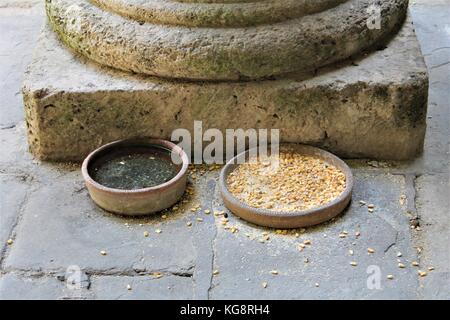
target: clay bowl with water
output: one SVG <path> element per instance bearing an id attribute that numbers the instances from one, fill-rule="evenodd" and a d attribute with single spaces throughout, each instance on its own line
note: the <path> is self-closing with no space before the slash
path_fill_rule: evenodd
<path id="1" fill-rule="evenodd" d="M 154 213 L 165 209 L 176 203 L 185 192 L 187 179 L 187 172 L 189 161 L 185 152 L 178 146 L 166 140 L 154 139 L 134 139 L 116 141 L 105 145 L 97 149 L 87 156 L 82 165 L 82 174 L 91 197 L 96 204 L 107 211 L 123 215 L 144 215 Z"/>
<path id="2" fill-rule="evenodd" d="M 245 151 L 229 161 L 222 169 L 219 182 L 222 197 L 227 208 L 236 215 L 254 224 L 262 226 L 283 229 L 287 229 L 305 227 L 319 224 L 331 219 L 342 213 L 351 201 L 353 185 L 353 176 L 351 170 L 346 163 L 334 155 L 324 150 L 311 146 L 296 144 L 284 144 L 283 146 L 287 146 L 295 152 L 307 156 L 319 158 L 341 170 L 345 174 L 346 180 L 346 186 L 343 192 L 335 199 L 323 205 L 302 211 L 286 212 L 251 207 L 233 195 L 229 190 L 227 184 L 227 176 L 248 158 L 249 150 Z"/>

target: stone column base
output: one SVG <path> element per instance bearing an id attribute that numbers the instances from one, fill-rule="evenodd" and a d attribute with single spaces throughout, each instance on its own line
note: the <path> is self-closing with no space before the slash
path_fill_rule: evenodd
<path id="1" fill-rule="evenodd" d="M 146 136 L 169 139 L 173 130 L 179 128 L 193 129 L 194 120 L 203 121 L 203 129 L 279 128 L 282 141 L 303 143 L 322 147 L 342 157 L 402 160 L 413 158 L 422 151 L 426 127 L 426 114 L 429 76 L 409 17 L 400 32 L 385 48 L 364 56 L 318 70 L 316 74 L 291 74 L 271 80 L 244 82 L 192 82 L 169 80 L 130 74 L 97 65 L 75 55 L 63 46 L 48 26 L 44 28 L 32 62 L 27 72 L 23 90 L 30 148 L 36 157 L 43 160 L 79 161 L 95 148 L 110 141 L 129 137 Z"/>

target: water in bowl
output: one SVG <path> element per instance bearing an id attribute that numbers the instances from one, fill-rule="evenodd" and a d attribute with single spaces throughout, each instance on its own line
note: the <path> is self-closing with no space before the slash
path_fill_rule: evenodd
<path id="1" fill-rule="evenodd" d="M 93 179 L 100 184 L 110 188 L 126 190 L 134 190 L 157 186 L 162 184 L 172 179 L 180 171 L 180 166 L 174 163 L 171 158 L 169 151 L 157 148 L 135 150 L 127 154 L 121 153 L 104 157 L 94 162 L 91 168 L 90 173 Z"/>

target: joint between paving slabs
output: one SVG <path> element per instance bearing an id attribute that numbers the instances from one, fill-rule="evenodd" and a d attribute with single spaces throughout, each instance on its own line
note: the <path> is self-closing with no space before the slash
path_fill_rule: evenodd
<path id="1" fill-rule="evenodd" d="M 405 186 L 406 206 L 406 212 L 409 218 L 410 222 L 410 226 L 415 228 L 420 226 L 420 216 L 417 209 L 416 202 L 417 195 L 416 186 L 416 179 L 420 178 L 421 174 L 411 173 L 400 173 L 394 172 L 393 175 L 399 175 L 404 177 L 405 182 Z"/>
<path id="2" fill-rule="evenodd" d="M 417 180 L 424 174 L 414 173 L 400 173 L 405 177 L 406 195 L 408 200 L 411 199 L 411 201 L 407 201 L 407 213 L 410 218 L 410 223 L 411 229 L 420 230 L 421 226 L 421 218 L 419 210 L 417 208 L 417 197 L 418 193 L 417 186 Z M 413 232 L 412 237 L 417 256 L 417 260 L 420 266 L 422 264 L 423 244 L 422 233 L 418 232 Z M 421 291 L 425 278 L 419 277 L 418 281 L 420 285 L 416 288 L 416 292 L 418 299 L 423 298 L 423 292 Z"/>
<path id="3" fill-rule="evenodd" d="M 420 176 L 421 175 L 413 174 L 407 174 L 406 176 L 405 174 L 406 185 L 407 191 L 406 189 L 408 199 L 411 199 L 411 201 L 407 201 L 407 207 L 408 213 L 412 215 L 414 220 L 416 221 L 416 225 L 412 224 L 415 226 L 420 226 L 420 217 L 417 208 L 416 204 L 417 196 L 416 185 L 416 181 Z"/>
<path id="4" fill-rule="evenodd" d="M 417 251 L 417 259 L 420 266 L 423 262 L 422 259 L 424 239 L 422 237 L 422 233 L 418 232 L 413 235 L 413 240 L 415 244 L 415 247 Z M 415 196 L 414 201 L 414 208 L 416 216 L 417 224 L 416 228 L 421 226 L 421 217 L 416 205 L 417 196 L 418 192 L 417 187 L 417 181 L 422 175 L 423 174 L 418 174 L 413 176 L 411 180 L 412 180 L 414 195 Z M 426 280 L 421 277 L 419 277 L 419 282 L 421 285 L 417 289 L 417 293 L 420 298 L 422 291 L 420 290 L 423 283 Z"/>
<path id="5" fill-rule="evenodd" d="M 214 273 L 215 268 L 216 264 L 216 242 L 218 233 L 217 228 L 217 226 L 215 226 L 216 229 L 214 237 L 212 240 L 212 253 L 211 266 L 211 270 L 209 286 L 207 290 L 207 295 L 208 301 L 210 298 L 210 293 L 213 287 Z"/>
<path id="6" fill-rule="evenodd" d="M 211 270 L 210 281 L 209 286 L 207 290 L 207 298 L 210 299 L 210 293 L 213 287 L 214 273 L 215 268 L 216 264 L 216 253 L 217 249 L 216 246 L 218 235 L 218 227 L 216 223 L 216 219 L 215 215 L 213 215 L 214 223 L 214 236 L 212 240 L 211 247 L 212 253 L 211 266 Z M 219 200 L 220 198 L 220 192 L 217 187 L 217 180 L 216 182 L 215 194 L 212 202 L 213 212 L 215 212 L 217 207 L 215 205 L 220 206 L 221 200 Z"/>
<path id="7" fill-rule="evenodd" d="M 423 175 L 416 173 L 398 173 L 398 175 L 403 175 L 405 178 L 405 185 L 406 189 L 405 191 L 407 199 L 407 215 L 409 216 L 411 229 L 420 230 L 421 224 L 421 218 L 418 210 L 417 209 L 417 180 Z M 421 233 L 414 232 L 412 235 L 414 246 L 416 250 L 417 256 L 417 260 L 420 265 L 422 259 L 421 259 L 423 248 L 421 236 Z"/>
<path id="8" fill-rule="evenodd" d="M 195 266 L 195 271 L 193 276 L 194 288 L 194 299 L 209 299 L 209 290 L 211 286 L 213 277 L 214 259 L 215 255 L 213 246 L 217 233 L 217 228 L 215 224 L 215 219 L 213 214 L 209 214 L 208 222 L 210 218 L 214 229 L 201 234 L 195 234 L 194 237 L 195 246 L 197 251 L 197 256 Z M 217 180 L 211 177 L 208 177 L 206 183 L 206 189 L 199 193 L 200 197 L 199 201 L 205 209 L 213 210 L 213 202 L 216 198 L 217 190 Z"/>
<path id="9" fill-rule="evenodd" d="M 117 277 L 149 277 L 154 276 L 151 280 L 158 279 L 165 276 L 171 276 L 193 278 L 193 267 L 189 268 L 190 269 L 176 271 L 176 270 L 161 269 L 157 270 L 148 270 L 140 272 L 133 270 L 105 269 L 103 270 L 86 268 L 81 270 L 87 277 L 89 282 L 91 277 L 106 277 L 110 276 Z M 24 278 L 37 279 L 49 277 L 50 278 L 55 278 L 61 281 L 65 281 L 65 277 L 67 270 L 63 269 L 54 269 L 50 270 L 32 269 L 8 268 L 0 271 L 0 275 L 14 274 L 20 277 Z"/>

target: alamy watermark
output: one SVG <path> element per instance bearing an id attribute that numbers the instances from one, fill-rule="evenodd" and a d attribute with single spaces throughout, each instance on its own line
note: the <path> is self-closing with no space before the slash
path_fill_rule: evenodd
<path id="1" fill-rule="evenodd" d="M 279 153 L 280 134 L 279 129 L 226 129 L 223 131 L 216 128 L 210 128 L 204 131 L 202 121 L 194 121 L 192 134 L 188 129 L 180 128 L 173 131 L 171 136 L 171 140 L 183 149 L 194 164 L 223 164 L 231 160 L 234 156 L 248 150 L 248 157 L 242 157 L 237 159 L 236 163 L 244 163 L 256 161 L 277 161 Z M 173 154 L 172 161 L 176 163 L 180 163 L 180 159 Z"/>
<path id="2" fill-rule="evenodd" d="M 381 25 L 382 18 L 381 11 L 381 7 L 378 5 L 373 4 L 367 8 L 367 13 L 369 14 L 369 18 L 367 20 L 366 24 L 369 30 L 380 30 L 382 26 Z"/>
<path id="3" fill-rule="evenodd" d="M 381 277 L 382 273 L 380 267 L 376 265 L 371 265 L 367 267 L 366 272 L 368 275 L 366 283 L 369 290 L 381 290 Z"/>

